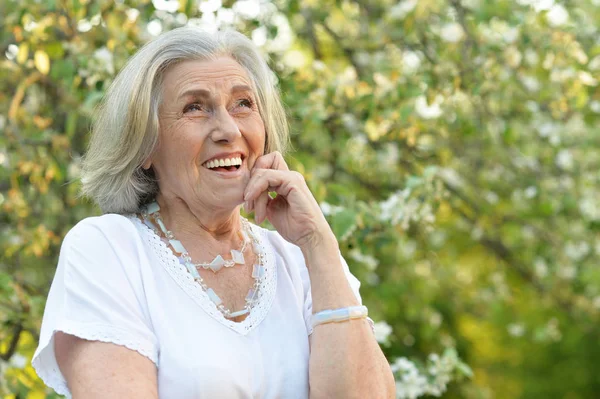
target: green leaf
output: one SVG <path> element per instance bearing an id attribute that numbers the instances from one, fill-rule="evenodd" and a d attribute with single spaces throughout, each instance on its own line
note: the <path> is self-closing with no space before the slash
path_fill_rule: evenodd
<path id="1" fill-rule="evenodd" d="M 331 216 L 331 226 L 334 233 L 339 239 L 345 239 L 356 227 L 356 215 L 354 211 L 346 208 L 339 212 L 338 212 Z"/>

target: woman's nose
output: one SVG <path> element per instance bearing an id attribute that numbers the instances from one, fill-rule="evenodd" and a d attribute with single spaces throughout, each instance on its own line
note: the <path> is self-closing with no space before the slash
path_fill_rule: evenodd
<path id="1" fill-rule="evenodd" d="M 216 142 L 221 141 L 225 141 L 230 142 L 242 135 L 235 120 L 229 113 L 227 110 L 222 108 L 217 111 L 214 116 L 215 120 L 215 127 L 212 132 L 211 136 L 212 140 Z"/>

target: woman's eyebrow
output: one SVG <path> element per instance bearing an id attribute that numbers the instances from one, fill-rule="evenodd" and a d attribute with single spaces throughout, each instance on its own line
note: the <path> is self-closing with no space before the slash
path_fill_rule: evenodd
<path id="1" fill-rule="evenodd" d="M 193 90 L 188 90 L 183 93 L 179 96 L 179 99 L 184 98 L 195 98 L 199 97 L 204 98 L 210 98 L 210 93 L 208 90 L 200 89 L 191 89 Z"/>
<path id="2" fill-rule="evenodd" d="M 184 98 L 197 98 L 197 97 L 209 99 L 211 95 L 210 91 L 203 89 L 193 89 L 183 92 L 179 97 L 179 99 Z M 233 94 L 240 92 L 247 92 L 254 93 L 251 87 L 247 85 L 236 85 L 232 87 L 231 92 Z"/>
<path id="3" fill-rule="evenodd" d="M 236 85 L 232 87 L 231 92 L 231 93 L 244 92 L 253 92 L 252 88 L 250 86 L 244 85 Z"/>

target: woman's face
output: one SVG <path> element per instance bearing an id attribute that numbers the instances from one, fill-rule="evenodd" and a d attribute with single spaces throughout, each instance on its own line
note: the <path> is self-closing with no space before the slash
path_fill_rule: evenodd
<path id="1" fill-rule="evenodd" d="M 184 61 L 169 68 L 164 75 L 162 102 L 159 109 L 159 143 L 150 160 L 159 181 L 160 194 L 167 200 L 180 199 L 190 206 L 200 206 L 204 209 L 232 209 L 243 202 L 243 194 L 250 177 L 250 172 L 257 158 L 263 154 L 265 143 L 265 127 L 257 107 L 256 94 L 252 91 L 249 77 L 244 69 L 232 58 L 226 56 L 210 61 Z M 221 161 L 231 166 L 219 166 Z"/>

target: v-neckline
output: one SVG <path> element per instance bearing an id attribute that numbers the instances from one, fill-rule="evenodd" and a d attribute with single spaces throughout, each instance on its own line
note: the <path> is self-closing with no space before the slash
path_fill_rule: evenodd
<path id="1" fill-rule="evenodd" d="M 138 228 L 144 240 L 152 249 L 163 267 L 184 292 L 201 308 L 215 320 L 221 324 L 242 335 L 246 335 L 262 322 L 266 316 L 274 300 L 277 278 L 276 263 L 274 257 L 274 249 L 266 236 L 268 231 L 249 222 L 249 224 L 258 241 L 257 245 L 261 246 L 265 256 L 264 264 L 265 272 L 263 276 L 259 281 L 259 288 L 255 304 L 245 319 L 240 322 L 235 322 L 224 317 L 207 294 L 193 278 L 187 269 L 179 261 L 173 252 L 157 234 L 145 224 L 135 215 L 129 216 Z"/>

